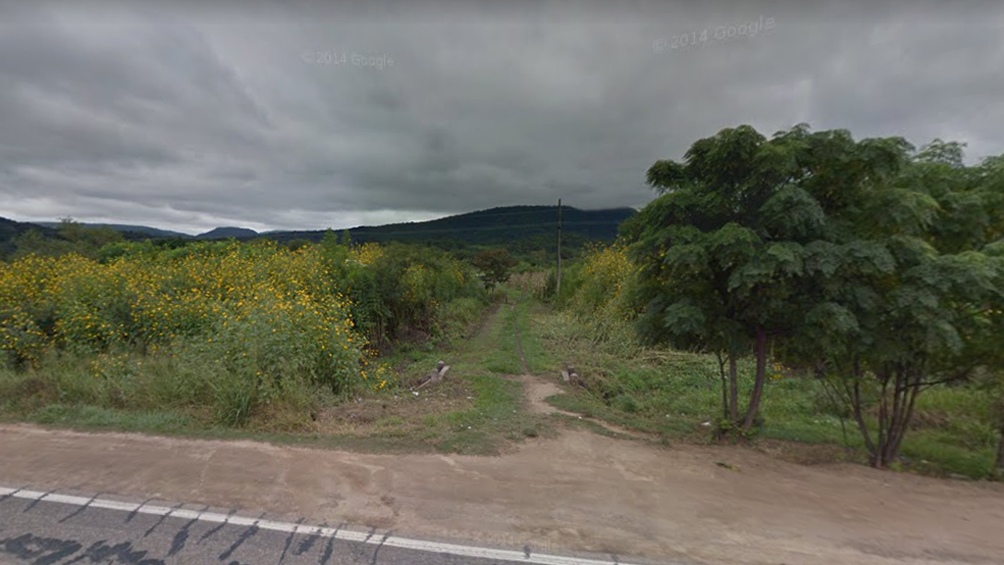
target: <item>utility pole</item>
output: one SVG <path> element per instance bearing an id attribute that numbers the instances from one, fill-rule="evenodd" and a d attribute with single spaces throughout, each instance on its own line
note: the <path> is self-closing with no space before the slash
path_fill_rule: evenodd
<path id="1" fill-rule="evenodd" d="M 558 199 L 557 220 L 557 265 L 556 288 L 556 299 L 560 297 L 561 283 L 561 198 Z"/>

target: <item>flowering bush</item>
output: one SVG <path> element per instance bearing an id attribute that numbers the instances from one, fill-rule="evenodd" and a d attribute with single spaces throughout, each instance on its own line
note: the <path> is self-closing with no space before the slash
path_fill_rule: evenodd
<path id="1" fill-rule="evenodd" d="M 459 297 L 480 295 L 476 280 L 465 264 L 426 250 L 370 244 L 353 247 L 307 246 L 293 250 L 270 243 L 245 244 L 213 242 L 160 251 L 144 244 L 120 245 L 103 262 L 72 254 L 55 257 L 26 256 L 0 269 L 0 350 L 14 366 L 39 370 L 52 354 L 72 354 L 91 359 L 93 378 L 109 386 L 73 389 L 90 398 L 98 398 L 108 390 L 132 390 L 152 378 L 135 359 L 162 356 L 177 375 L 169 393 L 158 392 L 162 401 L 215 406 L 217 420 L 234 426 L 247 420 L 258 406 L 280 402 L 307 387 L 320 387 L 341 395 L 360 387 L 387 388 L 393 378 L 388 368 L 372 362 L 371 336 L 387 337 L 409 323 L 435 324 L 443 305 Z M 374 320 L 383 321 L 377 333 Z"/>
<path id="2" fill-rule="evenodd" d="M 593 248 L 585 254 L 579 271 L 576 276 L 578 283 L 572 303 L 577 312 L 581 314 L 590 314 L 602 311 L 604 315 L 612 316 L 619 319 L 628 319 L 631 315 L 631 309 L 628 303 L 629 296 L 627 292 L 633 282 L 636 269 L 628 256 L 625 247 L 616 244 L 610 246 Z"/>

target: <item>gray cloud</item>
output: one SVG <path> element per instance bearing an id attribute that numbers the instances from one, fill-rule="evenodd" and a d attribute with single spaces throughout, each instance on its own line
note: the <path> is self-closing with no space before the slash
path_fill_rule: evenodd
<path id="1" fill-rule="evenodd" d="M 652 197 L 643 183 L 645 171 L 657 158 L 680 158 L 692 142 L 726 127 L 748 122 L 767 134 L 803 121 L 817 129 L 848 128 L 855 136 L 904 135 L 918 145 L 939 137 L 968 142 L 972 158 L 1004 152 L 998 133 L 1004 125 L 1004 9 L 995 2 L 958 2 L 949 7 L 903 2 L 866 5 L 722 2 L 698 10 L 657 2 L 610 4 L 516 2 L 475 7 L 457 2 L 303 4 L 246 3 L 232 4 L 83 2 L 0 3 L 0 216 L 29 220 L 72 216 L 81 220 L 139 223 L 191 231 L 236 224 L 259 229 L 324 228 L 420 219 L 500 205 L 564 202 L 579 207 L 642 205 Z M 699 39 L 698 44 L 672 48 L 674 35 Z M 773 29 L 750 31 L 749 23 L 773 18 Z"/>

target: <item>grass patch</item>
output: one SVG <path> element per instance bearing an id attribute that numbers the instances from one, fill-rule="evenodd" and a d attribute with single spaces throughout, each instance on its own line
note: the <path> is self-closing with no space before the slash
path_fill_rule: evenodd
<path id="1" fill-rule="evenodd" d="M 176 433 L 191 430 L 196 424 L 189 415 L 171 412 L 133 412 L 90 406 L 78 406 L 55 404 L 40 409 L 33 414 L 33 420 L 38 424 L 63 426 L 70 424 L 87 429 L 112 429 L 121 431 L 138 432 Z"/>
<path id="2" fill-rule="evenodd" d="M 524 373 L 523 360 L 528 372 L 536 374 L 548 371 L 553 367 L 554 362 L 535 334 L 531 331 L 532 319 L 537 315 L 546 311 L 546 307 L 522 293 L 508 289 L 507 302 L 500 306 L 500 322 L 494 329 L 493 339 L 496 345 L 490 354 L 483 359 L 485 369 L 495 374 L 518 375 Z"/>
<path id="3" fill-rule="evenodd" d="M 951 443 L 953 438 L 931 433 L 927 430 L 922 430 L 906 437 L 901 452 L 906 461 L 904 468 L 927 474 L 944 475 L 959 475 L 974 479 L 984 479 L 994 477 L 996 447 L 970 448 Z"/>
<path id="4" fill-rule="evenodd" d="M 431 439 L 437 451 L 476 455 L 490 455 L 502 452 L 507 441 L 519 440 L 524 437 L 523 428 L 532 424 L 522 412 L 522 389 L 520 384 L 491 375 L 476 374 L 464 380 L 470 387 L 472 401 L 469 408 L 426 415 L 422 422 L 426 427 L 426 432 L 435 432 Z"/>
<path id="5" fill-rule="evenodd" d="M 510 375 L 518 375 L 522 373 L 522 368 L 515 338 L 516 321 L 520 311 L 510 305 L 501 305 L 497 315 L 497 321 L 490 330 L 494 345 L 489 354 L 481 359 L 484 369 L 492 373 Z"/>
<path id="6" fill-rule="evenodd" d="M 547 312 L 547 307 L 535 300 L 528 298 L 525 293 L 516 307 L 514 323 L 515 329 L 518 333 L 522 350 L 527 367 L 531 374 L 541 374 L 554 370 L 555 362 L 552 356 L 532 329 L 533 320 Z"/>

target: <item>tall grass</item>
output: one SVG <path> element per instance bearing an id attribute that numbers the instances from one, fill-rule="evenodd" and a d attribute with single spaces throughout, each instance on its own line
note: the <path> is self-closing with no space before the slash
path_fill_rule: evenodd
<path id="1" fill-rule="evenodd" d="M 551 299 L 555 290 L 556 282 L 556 275 L 554 270 L 539 270 L 535 271 L 527 271 L 513 274 L 508 281 L 508 286 L 528 295 L 533 296 L 536 300 L 545 301 Z"/>

